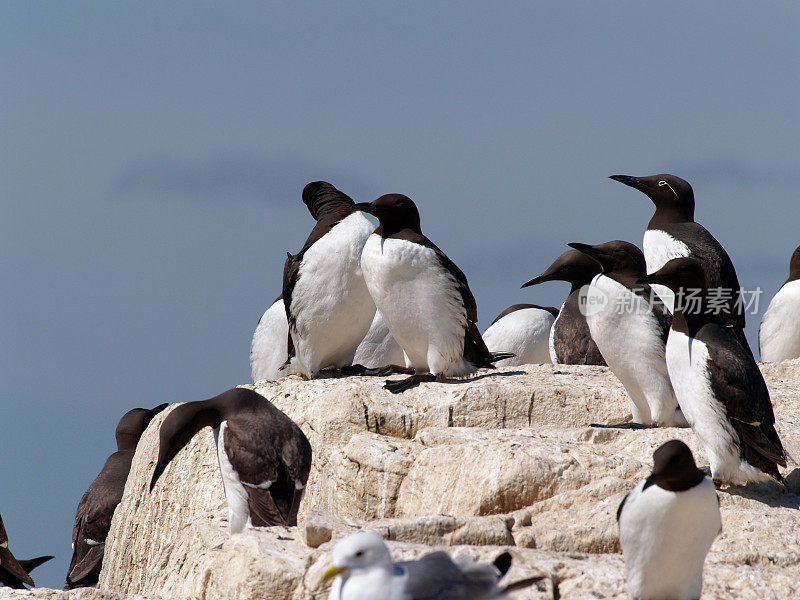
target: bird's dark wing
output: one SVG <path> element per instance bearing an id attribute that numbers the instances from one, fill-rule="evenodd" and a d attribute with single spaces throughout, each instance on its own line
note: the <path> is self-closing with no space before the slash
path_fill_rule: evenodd
<path id="1" fill-rule="evenodd" d="M 283 418 L 252 414 L 239 416 L 228 420 L 224 438 L 225 448 L 228 458 L 247 491 L 251 522 L 254 526 L 295 525 L 297 509 L 304 490 L 296 488 L 294 479 L 291 475 L 279 452 L 280 444 L 285 437 L 294 433 L 285 429 L 291 429 L 294 424 L 284 414 Z M 245 441 L 255 442 L 255 447 Z M 268 488 L 262 487 L 271 481 Z"/>
<path id="2" fill-rule="evenodd" d="M 727 311 L 720 313 L 719 317 L 724 325 L 741 329 L 745 328 L 745 311 L 743 306 L 736 304 L 740 290 L 740 286 L 734 266 L 729 256 L 723 247 L 708 230 L 698 223 L 694 222 L 671 224 L 665 228 L 667 232 L 681 240 L 689 249 L 693 257 L 698 259 L 702 264 L 709 288 L 724 288 L 732 292 L 731 298 L 725 305 Z"/>
<path id="3" fill-rule="evenodd" d="M 29 574 L 23 568 L 8 548 L 0 547 L 0 584 L 16 589 L 24 589 L 23 583 L 31 586 L 35 585 Z"/>
<path id="4" fill-rule="evenodd" d="M 474 598 L 484 598 L 495 588 L 499 573 L 493 565 L 475 565 L 463 570 L 444 552 L 435 552 L 424 556 L 420 560 L 397 563 L 397 567 L 405 572 L 407 576 L 404 592 L 413 600 L 468 600 Z"/>
<path id="5" fill-rule="evenodd" d="M 86 551 L 82 554 L 82 559 L 70 569 L 66 582 L 66 587 L 70 589 L 95 585 L 98 581 L 103 561 L 105 542 L 95 546 L 87 547 Z"/>
<path id="6" fill-rule="evenodd" d="M 133 452 L 116 452 L 110 456 L 100 473 L 84 494 L 78 506 L 73 529 L 73 553 L 68 570 L 67 581 L 68 586 L 93 585 L 97 580 L 102 562 L 104 545 L 115 509 L 122 499 L 125 484 L 133 456 Z"/>
<path id="7" fill-rule="evenodd" d="M 299 277 L 299 270 L 302 259 L 302 254 L 292 255 L 288 252 L 284 267 L 282 295 L 284 299 L 285 310 L 289 326 L 287 350 L 287 366 L 295 354 L 295 350 L 292 338 L 291 331 L 295 328 L 296 318 L 291 309 L 292 303 L 292 294 Z"/>
<path id="8" fill-rule="evenodd" d="M 576 290 L 569 295 L 560 312 L 560 318 L 555 322 L 553 331 L 554 343 L 559 363 L 564 364 L 597 365 L 606 366 L 606 363 L 592 338 L 585 317 L 581 314 L 579 306 L 579 298 L 580 290 Z"/>
<path id="9" fill-rule="evenodd" d="M 779 478 L 776 465 L 786 466 L 786 454 L 774 426 L 775 418 L 768 390 L 762 375 L 753 359 L 741 345 L 732 331 L 716 321 L 702 327 L 696 334 L 697 339 L 706 344 L 709 352 L 708 371 L 714 396 L 725 404 L 726 412 L 741 440 L 743 457 L 751 464 Z"/>

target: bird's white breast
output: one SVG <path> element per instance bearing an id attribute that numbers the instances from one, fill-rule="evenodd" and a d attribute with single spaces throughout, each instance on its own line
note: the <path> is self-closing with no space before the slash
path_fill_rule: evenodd
<path id="1" fill-rule="evenodd" d="M 394 575 L 392 571 L 378 567 L 356 570 L 343 581 L 340 575 L 334 583 L 329 596 L 329 600 L 410 600 L 403 592 L 407 575 Z"/>
<path id="2" fill-rule="evenodd" d="M 782 361 L 800 357 L 800 280 L 794 280 L 783 285 L 773 298 L 763 316 L 759 332 L 759 341 L 761 360 L 768 362 Z"/>
<path id="3" fill-rule="evenodd" d="M 263 380 L 274 381 L 290 373 L 277 370 L 285 363 L 287 356 L 288 324 L 283 300 L 279 299 L 266 310 L 258 324 L 252 340 L 250 356 L 251 375 L 254 383 Z"/>
<path id="4" fill-rule="evenodd" d="M 587 292 L 591 301 L 586 310 L 586 318 L 592 337 L 609 367 L 625 387 L 633 403 L 631 407 L 635 421 L 646 424 L 658 417 L 650 414 L 655 402 L 663 403 L 664 419 L 674 411 L 674 401 L 665 362 L 665 345 L 661 338 L 662 330 L 647 301 L 618 282 L 602 274 L 593 279 Z"/>
<path id="5" fill-rule="evenodd" d="M 643 243 L 643 250 L 645 257 L 647 273 L 650 274 L 660 269 L 670 260 L 690 256 L 690 250 L 686 244 L 662 230 L 649 229 L 644 232 Z M 674 309 L 674 293 L 668 287 L 658 284 L 653 284 L 652 287 L 654 291 L 662 300 L 671 314 Z"/>
<path id="6" fill-rule="evenodd" d="M 653 484 L 643 491 L 644 481 L 640 482 L 626 500 L 619 521 L 619 536 L 626 564 L 629 590 L 633 598 L 668 598 L 676 600 L 692 600 L 700 597 L 703 565 L 707 553 L 721 528 L 720 512 L 714 485 L 706 476 L 698 486 L 679 492 L 670 492 Z"/>
<path id="7" fill-rule="evenodd" d="M 550 330 L 556 318 L 550 312 L 537 308 L 523 308 L 506 315 L 491 325 L 483 334 L 483 338 L 490 352 L 513 352 L 515 357 L 496 362 L 496 366 L 514 366 L 526 364 L 546 364 L 551 362 L 549 347 Z"/>
<path id="8" fill-rule="evenodd" d="M 230 533 L 239 533 L 251 525 L 248 501 L 248 495 L 237 472 L 231 463 L 226 452 L 224 440 L 228 421 L 221 421 L 219 428 L 213 429 L 217 451 L 218 461 L 228 508 Z"/>
<path id="9" fill-rule="evenodd" d="M 723 399 L 717 399 L 712 388 L 708 369 L 709 351 L 705 343 L 672 329 L 667 342 L 666 359 L 669 373 L 677 399 L 685 417 L 700 440 L 708 457 L 713 477 L 735 484 L 743 484 L 750 480 L 766 480 L 768 476 L 740 459 L 739 438 L 728 419 Z"/>
<path id="10" fill-rule="evenodd" d="M 381 237 L 374 233 L 368 239 L 362 254 L 362 267 L 368 288 L 389 329 L 408 357 L 411 364 L 416 370 L 455 376 L 464 374 L 463 347 L 466 323 L 466 310 L 454 279 L 440 263 L 433 249 L 406 240 Z"/>
<path id="11" fill-rule="evenodd" d="M 339 367 L 350 362 L 357 347 L 369 329 L 375 313 L 375 306 L 363 278 L 360 259 L 364 244 L 374 227 L 361 212 L 349 215 L 311 246 L 304 255 L 300 266 L 298 279 L 292 294 L 292 313 L 297 316 L 295 346 L 298 357 L 306 368 L 308 376 L 315 376 L 317 370 L 329 366 Z"/>

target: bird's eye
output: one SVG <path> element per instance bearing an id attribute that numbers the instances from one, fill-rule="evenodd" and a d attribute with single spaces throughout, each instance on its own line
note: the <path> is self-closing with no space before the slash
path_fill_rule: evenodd
<path id="1" fill-rule="evenodd" d="M 364 552 L 360 550 L 354 554 L 356 555 L 354 556 L 358 557 L 362 556 L 364 553 Z"/>

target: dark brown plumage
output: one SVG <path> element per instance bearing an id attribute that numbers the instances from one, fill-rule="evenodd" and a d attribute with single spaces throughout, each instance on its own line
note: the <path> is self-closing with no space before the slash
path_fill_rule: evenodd
<path id="1" fill-rule="evenodd" d="M 166 403 L 151 409 L 136 408 L 125 414 L 118 424 L 115 432 L 118 450 L 109 457 L 101 471 L 83 495 L 77 507 L 72 536 L 73 552 L 67 573 L 65 589 L 90 586 L 97 584 L 103 558 L 105 542 L 116 506 L 120 503 L 138 441 L 154 416 L 167 407 Z"/>

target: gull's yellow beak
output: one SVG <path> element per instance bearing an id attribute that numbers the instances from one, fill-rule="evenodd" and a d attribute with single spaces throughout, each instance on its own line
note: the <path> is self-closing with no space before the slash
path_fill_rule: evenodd
<path id="1" fill-rule="evenodd" d="M 345 571 L 344 567 L 331 566 L 328 570 L 326 570 L 322 577 L 322 582 L 324 583 L 334 578 L 338 575 Z"/>

